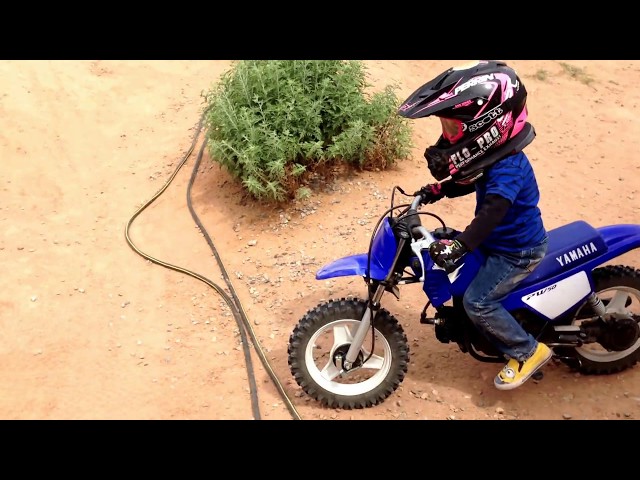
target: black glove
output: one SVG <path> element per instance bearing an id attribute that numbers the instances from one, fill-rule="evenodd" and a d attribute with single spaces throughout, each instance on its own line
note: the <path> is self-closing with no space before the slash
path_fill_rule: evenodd
<path id="1" fill-rule="evenodd" d="M 434 203 L 441 199 L 445 196 L 442 190 L 440 183 L 432 183 L 434 184 L 429 184 L 421 188 L 421 189 L 414 193 L 414 196 L 421 195 L 422 199 L 421 204 Z"/>
<path id="2" fill-rule="evenodd" d="M 402 238 L 409 239 L 412 237 L 412 228 L 422 225 L 418 214 L 415 209 L 409 209 L 403 217 L 396 220 L 393 230 Z"/>
<path id="3" fill-rule="evenodd" d="M 431 244 L 429 248 L 429 253 L 434 262 L 439 266 L 443 268 L 447 268 L 469 251 L 467 247 L 463 243 L 458 240 L 441 239 Z"/>

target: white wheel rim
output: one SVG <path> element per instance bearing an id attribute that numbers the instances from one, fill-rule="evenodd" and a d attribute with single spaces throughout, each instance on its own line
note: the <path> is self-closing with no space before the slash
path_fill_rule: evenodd
<path id="1" fill-rule="evenodd" d="M 342 319 L 328 324 L 314 334 L 309 341 L 305 353 L 305 363 L 312 379 L 322 388 L 334 394 L 345 396 L 354 396 L 363 394 L 371 391 L 384 381 L 391 368 L 392 359 L 391 348 L 387 339 L 376 329 L 375 349 L 377 353 L 371 356 L 364 365 L 347 373 L 342 377 L 338 367 L 332 362 L 336 349 L 350 344 L 353 338 L 353 334 L 360 324 L 360 320 L 352 319 Z M 314 354 L 321 337 L 326 335 L 332 338 L 327 356 L 327 341 L 323 339 L 323 358 L 320 363 Z M 369 357 L 371 341 L 371 332 L 370 329 L 365 338 L 360 354 L 364 359 Z M 359 375 L 368 375 L 367 379 L 353 383 L 340 383 L 344 381 L 348 381 Z M 344 355 L 347 351 L 343 347 Z"/>

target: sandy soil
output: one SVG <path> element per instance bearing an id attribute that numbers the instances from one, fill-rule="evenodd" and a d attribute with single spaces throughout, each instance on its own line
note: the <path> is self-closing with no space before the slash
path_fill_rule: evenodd
<path id="1" fill-rule="evenodd" d="M 437 134 L 438 122 L 416 121 L 414 158 L 385 173 L 364 173 L 342 180 L 305 201 L 278 208 L 244 202 L 241 187 L 205 155 L 192 190 L 193 206 L 218 250 L 270 367 L 263 365 L 255 351 L 251 354 L 258 398 L 256 414 L 240 330 L 223 298 L 211 286 L 189 275 L 157 265 L 138 255 L 125 240 L 124 229 L 131 216 L 166 184 L 189 149 L 203 108 L 202 95 L 231 64 L 226 61 L 1 61 L 0 70 L 0 154 L 2 158 L 0 257 L 3 267 L 0 309 L 0 419 L 292 419 L 297 414 L 302 419 L 640 419 L 640 366 L 612 376 L 588 377 L 573 373 L 562 363 L 547 364 L 543 381 L 532 381 L 511 392 L 497 392 L 491 382 L 500 365 L 482 363 L 435 339 L 433 328 L 417 321 L 424 301 L 420 291 L 407 286 L 399 302 L 390 297 L 384 305 L 399 318 L 411 343 L 412 360 L 404 383 L 384 404 L 367 410 L 345 411 L 323 408 L 303 394 L 288 372 L 286 351 L 289 334 L 303 313 L 325 298 L 365 294 L 361 278 L 317 282 L 313 275 L 322 264 L 345 254 L 365 251 L 375 221 L 388 205 L 393 185 L 412 191 L 431 180 L 421 153 Z M 539 136 L 527 149 L 539 178 L 544 219 L 549 229 L 580 218 L 599 226 L 616 223 L 640 223 L 640 122 L 640 61 L 566 61 L 592 76 L 591 84 L 568 74 L 559 61 L 511 61 L 529 89 L 530 118 Z M 224 288 L 224 278 L 207 243 L 187 209 L 187 191 L 201 136 L 194 151 L 165 191 L 132 224 L 129 237 L 141 251 L 171 265 L 194 271 Z M 374 89 L 395 82 L 402 98 L 455 61 L 366 61 Z M 451 226 L 464 227 L 471 218 L 473 198 L 440 201 L 436 210 Z M 633 252 L 615 261 L 640 268 L 640 252 Z"/>

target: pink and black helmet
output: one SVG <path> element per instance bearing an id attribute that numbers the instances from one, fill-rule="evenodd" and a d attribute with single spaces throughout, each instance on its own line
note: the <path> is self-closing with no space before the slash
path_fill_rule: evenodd
<path id="1" fill-rule="evenodd" d="M 439 182 L 450 176 L 454 179 L 461 176 L 472 177 L 477 165 L 485 166 L 490 156 L 494 161 L 498 159 L 494 154 L 499 153 L 503 157 L 512 151 L 511 144 L 521 149 L 533 140 L 535 133 L 527 122 L 526 89 L 514 70 L 501 61 L 480 61 L 470 65 L 450 68 L 416 90 L 399 108 L 399 115 L 412 119 L 434 116 L 459 122 L 460 132 L 453 143 L 447 139 L 450 135 L 441 135 L 436 144 L 426 149 L 425 154 L 430 172 Z M 526 127 L 527 132 L 518 138 L 527 136 L 527 141 L 510 142 Z"/>

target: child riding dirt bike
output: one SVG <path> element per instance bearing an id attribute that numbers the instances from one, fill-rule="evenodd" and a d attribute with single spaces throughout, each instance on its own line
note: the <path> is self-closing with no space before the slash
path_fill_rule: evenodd
<path id="1" fill-rule="evenodd" d="M 429 184 L 416 193 L 422 193 L 425 202 L 434 202 L 445 196 L 454 197 L 476 192 L 475 217 L 462 233 L 453 240 L 440 239 L 430 247 L 430 253 L 438 265 L 447 260 L 455 261 L 468 252 L 481 248 L 486 256 L 486 263 L 482 266 L 464 294 L 463 305 L 471 321 L 509 361 L 493 380 L 496 388 L 506 390 L 520 386 L 552 357 L 552 351 L 526 331 L 500 303 L 542 260 L 547 250 L 548 239 L 538 206 L 540 196 L 533 168 L 522 150 L 534 138 L 533 129 L 527 122 L 526 89 L 514 70 L 501 61 L 482 61 L 470 66 L 450 68 L 421 87 L 404 102 L 399 111 L 400 115 L 413 119 L 434 116 L 439 117 L 443 132 L 436 144 L 426 149 L 425 156 L 430 173 L 440 182 L 449 176 L 449 182 Z M 407 218 L 406 222 L 416 221 L 417 216 Z"/>
<path id="2" fill-rule="evenodd" d="M 396 191 L 409 197 L 400 187 L 393 187 L 390 207 L 382 213 L 368 241 L 368 251 L 336 259 L 322 266 L 315 275 L 318 280 L 350 276 L 362 277 L 366 287 L 364 298 L 349 296 L 327 300 L 309 309 L 292 329 L 287 350 L 290 372 L 304 392 L 325 406 L 344 409 L 365 408 L 380 404 L 402 384 L 410 364 L 410 346 L 400 321 L 381 304 L 387 291 L 400 300 L 400 286 L 419 283 L 427 299 L 419 323 L 433 325 L 437 341 L 454 344 L 477 361 L 507 364 L 493 381 L 497 389 L 516 389 L 535 374 L 552 357 L 585 374 L 608 375 L 633 367 L 640 359 L 640 268 L 607 263 L 640 246 L 640 224 L 619 224 L 596 227 L 580 219 L 546 231 L 538 207 L 539 193 L 532 167 L 522 150 L 533 141 L 536 132 L 527 120 L 526 91 L 516 73 L 503 62 L 484 62 L 448 70 L 415 91 L 401 106 L 398 113 L 406 118 L 439 117 L 443 131 L 439 140 L 425 151 L 428 168 L 437 181 L 414 193 L 409 203 L 396 203 Z M 475 217 L 463 231 L 448 226 L 440 216 L 423 208 L 444 197 L 455 197 L 476 192 Z M 439 221 L 440 226 L 428 228 L 421 223 L 423 218 Z"/>

